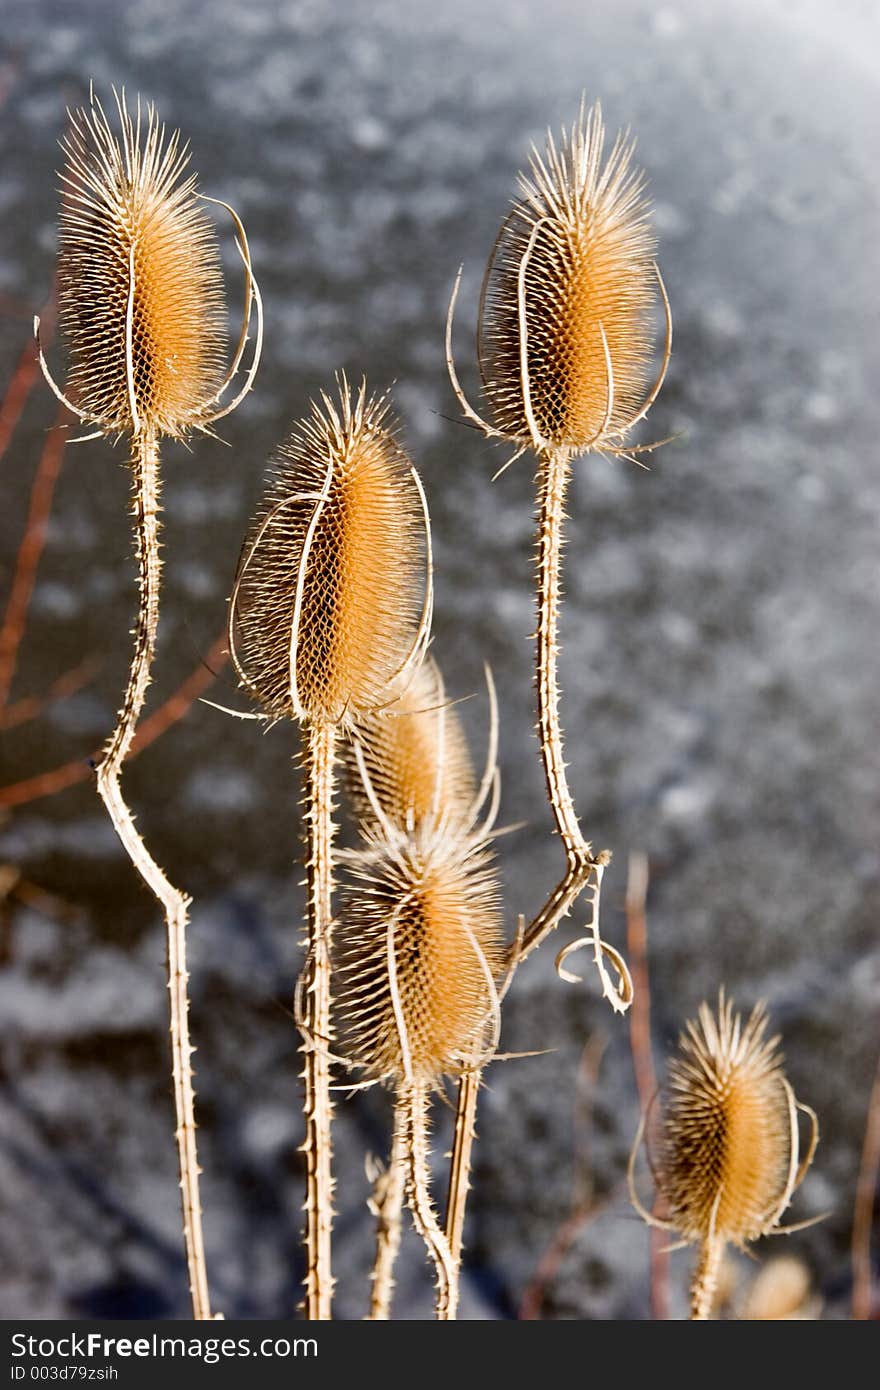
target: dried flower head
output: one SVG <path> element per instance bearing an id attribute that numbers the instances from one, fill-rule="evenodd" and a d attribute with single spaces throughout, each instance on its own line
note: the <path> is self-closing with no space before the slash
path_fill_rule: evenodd
<path id="1" fill-rule="evenodd" d="M 643 1135 L 641 1125 L 629 1166 L 632 1201 L 646 1220 L 677 1232 L 686 1241 L 700 1244 L 701 1260 L 694 1283 L 694 1317 L 708 1316 L 722 1250 L 728 1241 L 742 1249 L 749 1242 L 784 1229 L 778 1223 L 812 1161 L 818 1137 L 815 1113 L 797 1100 L 784 1074 L 778 1037 L 766 1038 L 767 1017 L 764 1005 L 758 1003 L 745 1025 L 721 990 L 717 1015 L 703 1002 L 696 1021 L 689 1021 L 668 1069 L 668 1084 L 651 1168 L 669 1215 L 662 1221 L 645 1210 L 634 1189 L 634 1160 Z M 798 1110 L 810 1117 L 812 1131 L 805 1155 L 799 1158 Z"/>
<path id="2" fill-rule="evenodd" d="M 410 837 L 367 830 L 362 858 L 352 859 L 338 931 L 337 1006 L 346 1059 L 369 1079 L 391 1079 L 397 1084 L 436 1083 L 444 1076 L 455 1075 L 481 1055 L 493 1051 L 498 1004 L 496 983 L 503 967 L 499 897 L 494 863 L 487 843 L 423 828 Z"/>
<path id="3" fill-rule="evenodd" d="M 342 377 L 338 407 L 325 393 L 278 451 L 264 501 L 243 551 L 230 605 L 230 648 L 240 677 L 270 715 L 333 724 L 348 722 L 389 700 L 389 689 L 400 672 L 419 657 L 429 630 L 432 599 L 429 524 L 424 493 L 414 467 L 397 440 L 386 397 L 367 397 L 365 383 L 354 398 Z"/>
<path id="4" fill-rule="evenodd" d="M 466 414 L 489 434 L 544 453 L 554 450 L 573 456 L 592 448 L 619 451 L 630 428 L 647 413 L 661 386 L 672 342 L 668 302 L 654 260 L 655 246 L 642 172 L 632 167 L 634 142 L 620 134 L 603 163 L 604 127 L 598 102 L 588 113 L 582 105 L 578 120 L 558 146 L 549 133 L 544 154 L 533 148 L 529 172 L 519 175 L 519 194 L 501 228 L 485 273 L 479 310 L 478 359 L 491 423 L 484 423 L 464 401 L 448 351 L 452 381 Z M 660 376 L 645 396 L 652 345 L 651 312 L 657 283 L 667 312 L 667 341 Z"/>
<path id="5" fill-rule="evenodd" d="M 178 438 L 199 424 L 221 389 L 226 336 L 224 290 L 215 231 L 199 205 L 195 175 L 185 175 L 190 156 L 177 131 L 167 136 L 152 105 L 132 116 L 123 97 L 116 97 L 122 138 L 116 137 L 99 101 L 93 96 L 90 105 L 72 115 L 69 133 L 62 143 L 66 158 L 62 178 L 59 269 L 59 321 L 71 353 L 70 390 L 79 409 L 105 433 L 134 432 L 141 428 Z"/>
<path id="6" fill-rule="evenodd" d="M 680 1040 L 679 1051 L 668 1067 L 668 1095 L 658 1167 L 660 1186 L 677 1227 L 686 1238 L 697 1241 L 714 1231 L 739 1246 L 757 1238 L 775 1225 L 791 1195 L 793 1093 L 784 1075 L 778 1037 L 766 1039 L 767 1017 L 763 1005 L 757 1005 L 745 1026 L 729 1001 L 721 997 L 717 1019 L 706 1004 L 701 1005 L 697 1022 L 690 1022 Z"/>
<path id="7" fill-rule="evenodd" d="M 346 857 L 349 870 L 338 933 L 337 1013 L 348 1061 L 372 1079 L 389 1078 L 399 1085 L 432 1084 L 492 1054 L 497 1043 L 499 1001 L 496 983 L 504 966 L 498 882 L 490 838 L 498 804 L 494 691 L 489 681 L 492 712 L 489 754 L 482 784 L 476 789 L 467 747 L 455 712 L 445 704 L 442 678 L 436 666 L 425 664 L 395 706 L 356 730 L 355 757 L 361 788 L 354 801 L 361 814 L 362 847 Z M 481 822 L 486 798 L 491 802 Z"/>
<path id="8" fill-rule="evenodd" d="M 358 814 L 365 821 L 373 818 L 362 775 L 355 765 L 357 756 L 362 758 L 366 774 L 385 815 L 399 830 L 413 830 L 416 826 L 428 824 L 460 829 L 472 822 L 477 790 L 469 751 L 457 710 L 447 701 L 442 675 L 435 661 L 427 658 L 414 673 L 405 675 L 391 688 L 388 708 L 367 716 L 356 726 L 356 743 L 351 746 L 350 794 Z M 497 739 L 497 718 L 493 685 L 488 679 L 492 714 L 486 777 L 480 791 L 484 798 L 486 779 L 493 777 Z"/>

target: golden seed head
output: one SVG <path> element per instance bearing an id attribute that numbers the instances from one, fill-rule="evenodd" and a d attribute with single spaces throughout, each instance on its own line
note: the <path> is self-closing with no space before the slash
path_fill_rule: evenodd
<path id="1" fill-rule="evenodd" d="M 533 149 L 529 173 L 519 175 L 520 191 L 500 231 L 484 277 L 477 351 L 485 393 L 494 427 L 511 438 L 534 439 L 533 423 L 545 444 L 576 454 L 605 439 L 621 438 L 642 404 L 651 349 L 650 313 L 654 297 L 654 243 L 642 173 L 631 166 L 634 143 L 620 135 L 603 165 L 604 129 L 598 102 L 587 115 L 582 107 L 578 121 L 557 146 L 550 134 L 544 155 Z M 603 332 L 611 365 L 613 405 L 608 421 L 609 379 Z"/>
<path id="2" fill-rule="evenodd" d="M 190 157 L 177 132 L 168 136 L 150 105 L 143 123 L 139 101 L 134 119 L 122 98 L 116 97 L 122 138 L 115 136 L 100 103 L 93 96 L 89 106 L 73 114 L 65 140 L 59 244 L 59 323 L 71 352 L 70 392 L 75 404 L 111 435 L 136 429 L 180 438 L 198 424 L 199 414 L 221 383 L 226 334 L 223 281 L 214 229 L 199 207 L 195 176 L 183 176 Z"/>
<path id="3" fill-rule="evenodd" d="M 356 735 L 370 782 L 388 819 L 398 828 L 405 831 L 427 823 L 463 828 L 471 815 L 476 789 L 470 756 L 457 711 L 448 704 L 441 673 L 434 660 L 425 660 L 414 674 L 403 677 L 389 692 L 389 708 L 365 717 L 357 726 Z M 352 765 L 350 780 L 352 799 L 360 819 L 371 819 L 371 811 L 358 770 Z"/>
<path id="4" fill-rule="evenodd" d="M 336 934 L 335 988 L 339 1031 L 348 1060 L 369 1078 L 435 1084 L 444 1076 L 458 1074 L 467 1063 L 483 1053 L 498 1010 L 494 983 L 503 969 L 499 896 L 493 860 L 487 844 L 425 828 L 408 837 L 400 834 L 390 843 L 375 832 L 366 830 L 367 849 L 349 858 L 351 872 L 343 893 L 343 908 Z"/>
<path id="5" fill-rule="evenodd" d="M 791 1171 L 793 1098 L 784 1076 L 778 1037 L 766 1039 L 767 1015 L 760 1003 L 745 1024 L 721 991 L 717 1018 L 706 1003 L 701 1005 L 697 1021 L 688 1022 L 668 1071 L 668 1095 L 664 1109 L 661 1140 L 655 1164 L 659 1187 L 669 1207 L 670 1220 L 686 1240 L 703 1241 L 715 1235 L 741 1246 L 774 1228 L 791 1194 L 793 1182 Z"/>
<path id="6" fill-rule="evenodd" d="M 266 494 L 243 551 L 230 610 L 231 647 L 240 678 L 272 716 L 327 723 L 349 722 L 389 700 L 388 688 L 407 663 L 418 640 L 429 601 L 424 589 L 429 540 L 426 505 L 414 468 L 398 442 L 386 398 L 367 397 L 365 383 L 354 399 L 343 377 L 338 408 L 326 394 L 297 425 L 276 456 Z"/>

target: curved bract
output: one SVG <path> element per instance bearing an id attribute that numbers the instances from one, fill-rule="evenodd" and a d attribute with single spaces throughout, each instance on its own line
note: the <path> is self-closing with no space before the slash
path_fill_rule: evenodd
<path id="1" fill-rule="evenodd" d="M 388 702 L 390 685 L 420 650 L 430 622 L 430 546 L 424 496 L 414 467 L 398 442 L 386 398 L 367 397 L 365 384 L 354 398 L 342 378 L 338 405 L 324 394 L 278 452 L 263 504 L 244 548 L 230 607 L 230 646 L 241 679 L 270 715 L 330 724 L 341 724 Z"/>

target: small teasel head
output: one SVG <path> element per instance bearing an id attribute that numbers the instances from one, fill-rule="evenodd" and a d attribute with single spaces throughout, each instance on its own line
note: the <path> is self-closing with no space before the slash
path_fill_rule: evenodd
<path id="1" fill-rule="evenodd" d="M 200 203 L 194 175 L 186 173 L 190 155 L 178 132 L 167 133 L 152 105 L 130 112 L 123 96 L 115 93 L 119 128 L 117 136 L 94 93 L 88 106 L 73 113 L 63 147 L 58 286 L 59 323 L 70 352 L 69 392 L 78 414 L 105 435 L 140 432 L 179 437 L 204 424 L 222 389 L 227 332 L 224 287 L 215 232 Z M 248 314 L 252 292 L 244 233 L 236 218 L 240 251 L 248 268 Z"/>
<path id="2" fill-rule="evenodd" d="M 362 1070 L 366 1080 L 388 1080 L 397 1085 L 438 1084 L 442 1078 L 487 1061 L 497 1047 L 499 1008 L 498 980 L 503 970 L 499 891 L 489 841 L 447 834 L 427 825 L 410 835 L 378 827 L 364 830 L 364 849 L 346 857 L 348 866 L 336 939 L 336 1034 L 348 1065 Z"/>
<path id="3" fill-rule="evenodd" d="M 467 416 L 489 433 L 540 453 L 558 450 L 573 457 L 592 448 L 619 451 L 628 431 L 647 413 L 661 386 L 671 347 L 671 323 L 665 291 L 654 261 L 655 245 L 643 173 L 632 165 L 634 142 L 621 133 L 604 158 L 605 132 L 598 102 L 588 113 L 584 106 L 570 132 L 564 130 L 559 146 L 550 133 L 543 154 L 533 148 L 529 171 L 519 175 L 519 192 L 499 232 L 485 272 L 479 310 L 478 359 L 490 423 L 483 422 L 464 400 L 448 353 L 452 381 Z M 648 391 L 648 373 L 652 350 L 652 311 L 659 286 L 667 316 L 667 341 L 660 375 Z"/>
<path id="4" fill-rule="evenodd" d="M 361 847 L 345 855 L 343 909 L 336 932 L 338 1029 L 351 1065 L 364 1069 L 367 1078 L 430 1084 L 490 1058 L 497 1044 L 500 1006 L 498 980 L 504 969 L 499 890 L 491 835 L 498 806 L 497 717 L 490 675 L 491 728 L 485 773 L 478 787 L 456 711 L 448 706 L 439 669 L 426 661 L 389 710 L 356 727 L 351 781 L 361 783 L 353 798 L 361 820 Z"/>
<path id="5" fill-rule="evenodd" d="M 470 828 L 496 781 L 497 710 L 491 674 L 486 670 L 490 702 L 489 745 L 483 779 L 478 789 L 458 710 L 448 698 L 440 669 L 432 659 L 426 659 L 414 673 L 405 673 L 391 689 L 392 698 L 386 708 L 364 717 L 355 727 L 349 751 L 351 797 L 362 821 L 376 820 L 364 786 L 370 786 L 384 816 L 400 830 L 411 831 L 427 824 L 461 830 Z"/>
<path id="6" fill-rule="evenodd" d="M 398 440 L 387 397 L 368 396 L 365 382 L 354 395 L 341 377 L 338 404 L 325 393 L 293 431 L 274 459 L 264 499 L 242 553 L 230 606 L 230 648 L 240 678 L 270 716 L 332 724 L 349 723 L 392 700 L 395 680 L 421 659 L 430 628 L 432 597 L 430 533 L 426 501 L 419 477 Z"/>
<path id="7" fill-rule="evenodd" d="M 766 1038 L 767 1016 L 763 1004 L 758 1004 L 745 1024 L 721 990 L 716 1014 L 703 1002 L 696 1020 L 688 1023 L 669 1067 L 656 1148 L 652 1147 L 652 1169 L 669 1214 L 664 1224 L 690 1242 L 728 1241 L 740 1247 L 783 1228 L 778 1223 L 811 1162 L 818 1137 L 816 1118 L 811 1109 L 797 1101 L 784 1073 L 778 1037 Z M 804 1157 L 799 1154 L 798 1110 L 808 1115 L 813 1131 Z M 634 1201 L 645 1214 L 633 1191 Z"/>

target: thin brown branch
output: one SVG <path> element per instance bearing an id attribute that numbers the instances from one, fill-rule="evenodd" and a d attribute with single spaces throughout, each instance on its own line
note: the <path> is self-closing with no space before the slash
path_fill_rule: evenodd
<path id="1" fill-rule="evenodd" d="M 626 928 L 627 950 L 631 964 L 634 998 L 630 1019 L 630 1042 L 640 1110 L 643 1115 L 649 1115 L 657 1090 L 657 1081 L 651 1042 L 651 1002 L 648 960 L 648 936 L 646 907 L 649 873 L 647 857 L 641 853 L 631 853 L 629 861 L 626 901 Z M 650 1251 L 650 1290 L 652 1319 L 667 1320 L 669 1316 L 669 1272 L 668 1241 L 660 1229 L 653 1227 L 649 1231 Z"/>
<path id="2" fill-rule="evenodd" d="M 369 1206 L 376 1219 L 376 1245 L 373 1269 L 371 1273 L 371 1292 L 369 1320 L 386 1320 L 390 1318 L 394 1281 L 393 1272 L 400 1244 L 402 1225 L 402 1210 L 406 1181 L 406 1130 L 403 1107 L 395 1103 L 392 1145 L 387 1168 L 383 1169 L 376 1177 Z"/>
<path id="3" fill-rule="evenodd" d="M 450 1160 L 449 1179 L 445 1223 L 445 1233 L 452 1261 L 457 1272 L 460 1271 L 467 1197 L 470 1185 L 471 1154 L 475 1135 L 476 1112 L 481 1082 L 481 1070 L 468 1070 L 462 1074 L 459 1083 L 452 1152 Z M 451 1292 L 445 1320 L 454 1320 L 457 1315 L 459 1286 L 457 1278 L 454 1288 Z"/>
<path id="4" fill-rule="evenodd" d="M 16 668 L 20 646 L 25 633 L 28 613 L 37 571 L 44 547 L 48 520 L 66 446 L 66 435 L 59 426 L 67 414 L 60 408 L 55 428 L 47 434 L 32 486 L 28 513 L 23 537 L 17 554 L 11 590 L 0 631 L 0 710 L 7 703 Z"/>
<path id="5" fill-rule="evenodd" d="M 854 1320 L 868 1320 L 874 1316 L 874 1307 L 871 1250 L 873 1216 L 880 1165 L 880 1058 L 879 1056 L 869 1099 L 854 1207 L 851 1242 L 852 1285 L 852 1316 Z"/>
<path id="6" fill-rule="evenodd" d="M 601 1063 L 608 1040 L 599 1034 L 590 1037 L 583 1050 L 578 1071 L 577 1095 L 578 1101 L 574 1114 L 575 1182 L 571 1209 L 566 1219 L 561 1223 L 539 1261 L 521 1300 L 518 1315 L 520 1320 L 539 1320 L 548 1287 L 556 1277 L 567 1254 L 580 1232 L 609 1206 L 615 1194 L 597 1200 L 594 1193 L 589 1156 L 593 1104 Z M 584 1182 L 583 1173 L 589 1173 L 590 1177 Z"/>
<path id="7" fill-rule="evenodd" d="M 193 704 L 216 677 L 219 668 L 227 659 L 225 631 L 215 641 L 206 656 L 171 696 L 150 716 L 138 726 L 128 757 L 128 762 L 144 751 L 189 712 Z M 95 753 L 91 758 L 83 757 L 64 764 L 50 771 L 0 788 L 0 807 L 13 808 L 56 793 L 89 779 L 93 774 L 93 763 L 99 755 Z"/>

